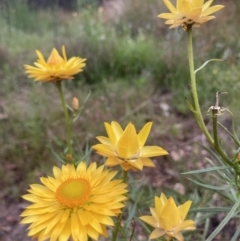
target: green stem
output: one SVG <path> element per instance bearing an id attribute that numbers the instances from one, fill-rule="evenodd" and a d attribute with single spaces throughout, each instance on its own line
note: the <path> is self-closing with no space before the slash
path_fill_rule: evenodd
<path id="1" fill-rule="evenodd" d="M 118 232 L 120 227 L 122 218 L 122 213 L 119 217 L 115 226 L 115 229 L 114 229 L 112 237 L 112 241 L 116 241 Z"/>
<path id="2" fill-rule="evenodd" d="M 189 63 L 191 82 L 191 88 L 194 105 L 194 115 L 197 122 L 200 128 L 210 143 L 215 149 L 225 162 L 231 166 L 233 165 L 229 159 L 220 147 L 218 139 L 217 124 L 217 113 L 213 112 L 212 116 L 213 120 L 213 130 L 214 140 L 208 131 L 204 122 L 201 111 L 198 97 L 196 81 L 196 76 L 194 68 L 194 63 L 192 37 L 192 27 L 190 24 L 187 29 L 188 39 L 188 53 Z"/>
<path id="3" fill-rule="evenodd" d="M 128 171 L 124 171 L 124 172 L 123 176 L 124 174 L 123 178 L 123 182 L 127 184 L 128 178 Z"/>
<path id="4" fill-rule="evenodd" d="M 216 109 L 215 111 L 213 108 L 212 113 L 212 119 L 213 131 L 214 143 L 214 147 L 215 149 L 223 159 L 228 165 L 233 166 L 232 162 L 229 159 L 223 151 L 219 144 L 218 131 L 218 127 L 217 129 L 218 125 L 217 118 L 218 110 Z"/>
<path id="5" fill-rule="evenodd" d="M 200 128 L 206 137 L 209 142 L 213 145 L 214 145 L 214 141 L 212 137 L 208 131 L 204 122 L 201 111 L 199 103 L 197 89 L 195 72 L 194 65 L 193 49 L 192 38 L 192 26 L 190 25 L 189 24 L 187 29 L 188 39 L 188 55 L 190 72 L 191 82 L 191 88 L 194 105 L 195 112 L 194 115 L 197 122 Z"/>
<path id="6" fill-rule="evenodd" d="M 72 155 L 71 136 L 72 135 L 71 130 L 71 122 L 69 116 L 68 110 L 67 108 L 65 99 L 63 93 L 61 81 L 57 81 L 56 84 L 57 88 L 59 92 L 60 97 L 62 106 L 64 111 L 66 127 L 67 137 L 67 154 L 68 154 Z"/>
<path id="7" fill-rule="evenodd" d="M 118 232 L 120 227 L 122 218 L 122 213 L 119 217 L 119 218 L 115 226 L 115 228 L 113 232 L 112 239 L 112 241 L 116 241 Z M 128 171 L 124 171 L 123 176 L 123 182 L 127 184 L 128 175 Z"/>

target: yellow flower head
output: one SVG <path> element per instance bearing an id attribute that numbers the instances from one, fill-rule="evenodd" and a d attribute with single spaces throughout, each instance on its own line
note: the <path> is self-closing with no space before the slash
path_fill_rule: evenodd
<path id="1" fill-rule="evenodd" d="M 169 0 L 163 0 L 166 5 L 170 11 L 172 13 L 164 13 L 157 16 L 160 18 L 166 19 L 168 20 L 164 23 L 171 25 L 170 28 L 174 28 L 180 26 L 186 29 L 188 25 L 193 25 L 197 27 L 198 27 L 203 23 L 204 23 L 216 17 L 211 15 L 211 14 L 218 11 L 224 7 L 223 5 L 217 5 L 210 7 L 211 3 L 212 5 L 213 0 L 210 0 L 205 3 L 204 4 L 204 0 L 177 0 L 175 8 Z"/>
<path id="2" fill-rule="evenodd" d="M 124 207 L 123 201 L 127 199 L 124 195 L 127 192 L 125 183 L 122 183 L 122 180 L 111 180 L 118 172 L 110 172 L 104 169 L 104 165 L 97 168 L 96 163 L 93 163 L 87 168 L 85 163 L 81 162 L 76 168 L 72 165 L 63 165 L 61 169 L 57 167 L 53 168 L 54 177 L 40 178 L 43 185 L 37 184 L 30 185 L 29 194 L 24 195 L 23 198 L 32 202 L 21 215 L 23 219 L 20 223 L 30 224 L 28 235 L 41 241 L 47 240 L 66 241 L 70 239 L 74 241 L 87 241 L 89 236 L 94 240 L 98 240 L 100 235 L 107 236 L 106 226 L 114 226 L 111 216 L 116 216 L 121 212 L 121 208 Z"/>
<path id="3" fill-rule="evenodd" d="M 168 200 L 165 195 L 162 193 L 160 197 L 155 196 L 155 208 L 150 208 L 150 213 L 151 211 L 152 216 L 141 216 L 140 219 L 155 228 L 150 235 L 149 239 L 156 239 L 165 236 L 166 240 L 171 240 L 172 237 L 179 241 L 184 241 L 183 234 L 182 236 L 181 231 L 188 230 L 192 230 L 196 229 L 195 225 L 193 220 L 185 220 L 186 216 L 188 212 L 192 202 L 190 201 L 185 202 L 184 204 L 177 207 L 173 198 L 171 196 Z"/>
<path id="4" fill-rule="evenodd" d="M 98 154 L 107 157 L 105 165 L 109 166 L 113 166 L 120 165 L 126 172 L 130 169 L 135 171 L 142 170 L 144 166 L 155 167 L 154 163 L 148 158 L 150 157 L 159 156 L 168 154 L 168 152 L 162 148 L 157 146 L 144 146 L 150 131 L 153 122 L 148 122 L 137 135 L 135 127 L 132 123 L 128 124 L 124 131 L 122 128 L 117 122 L 113 121 L 110 126 L 109 122 L 104 124 L 108 135 L 107 137 L 100 136 L 96 138 L 102 143 L 93 146 L 92 148 L 96 150 Z"/>
<path id="5" fill-rule="evenodd" d="M 62 50 L 63 58 L 59 55 L 58 51 L 54 48 L 51 53 L 47 61 L 47 63 L 45 60 L 41 52 L 37 50 L 36 51 L 37 55 L 39 59 L 34 64 L 36 67 L 28 65 L 24 65 L 27 75 L 28 73 L 28 78 L 33 78 L 36 80 L 34 81 L 49 82 L 56 81 L 73 79 L 74 77 L 73 76 L 82 71 L 86 64 L 84 62 L 87 60 L 77 57 L 73 57 L 68 60 L 66 54 L 65 48 L 63 45 Z"/>

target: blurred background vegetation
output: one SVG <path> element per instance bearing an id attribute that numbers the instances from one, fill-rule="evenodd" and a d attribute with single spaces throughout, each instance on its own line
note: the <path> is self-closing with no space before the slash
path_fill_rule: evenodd
<path id="1" fill-rule="evenodd" d="M 87 59 L 87 68 L 73 80 L 65 83 L 65 94 L 69 105 L 74 96 L 78 97 L 82 104 L 90 91 L 91 93 L 81 117 L 74 127 L 76 149 L 83 150 L 94 143 L 96 135 L 105 135 L 103 122 L 118 121 L 124 126 L 131 120 L 140 129 L 145 122 L 152 120 L 154 123 L 149 142 L 167 149 L 171 156 L 157 160 L 158 169 L 146 171 L 145 179 L 156 173 L 155 188 L 161 189 L 163 183 L 172 188 L 178 182 L 184 184 L 188 195 L 194 192 L 191 185 L 184 179 L 179 176 L 179 172 L 186 171 L 186 167 L 191 168 L 201 168 L 204 152 L 195 142 L 203 139 L 197 128 L 183 98 L 191 99 L 189 88 L 189 79 L 185 31 L 178 29 L 169 30 L 162 19 L 156 17 L 167 9 L 161 0 L 61 0 L 48 1 L 26 0 L 0 0 L 0 75 L 1 79 L 0 92 L 0 197 L 12 201 L 19 201 L 29 183 L 38 181 L 38 177 L 50 172 L 56 161 L 51 152 L 51 148 L 61 152 L 65 145 L 65 129 L 63 115 L 58 94 L 54 85 L 37 83 L 27 78 L 23 68 L 24 64 L 32 64 L 37 58 L 35 50 L 40 50 L 46 59 L 54 46 L 61 52 L 61 46 L 65 45 L 68 57 L 77 56 Z M 215 91 L 228 91 L 229 95 L 222 98 L 223 106 L 234 112 L 235 117 L 239 120 L 238 106 L 240 82 L 240 40 L 239 36 L 240 6 L 239 2 L 234 0 L 217 0 L 213 3 L 227 6 L 216 15 L 216 19 L 204 25 L 200 29 L 196 28 L 194 34 L 196 68 L 210 58 L 222 58 L 224 62 L 211 63 L 198 74 L 199 95 L 203 111 L 207 113 L 208 108 L 215 104 Z M 228 115 L 222 118 L 227 125 L 230 119 Z M 151 190 L 147 189 L 146 198 Z M 92 160 L 99 160 L 95 155 Z M 229 152 L 233 151 L 229 145 Z M 187 162 L 187 166 L 183 162 Z"/>

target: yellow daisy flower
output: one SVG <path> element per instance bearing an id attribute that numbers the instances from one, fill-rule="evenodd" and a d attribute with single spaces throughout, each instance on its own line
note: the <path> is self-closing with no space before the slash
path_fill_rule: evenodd
<path id="1" fill-rule="evenodd" d="M 39 59 L 33 64 L 36 66 L 24 65 L 26 71 L 24 71 L 28 74 L 28 78 L 33 78 L 36 80 L 34 81 L 49 82 L 56 81 L 73 79 L 74 77 L 73 76 L 82 71 L 86 64 L 84 62 L 87 60 L 77 57 L 73 57 L 68 60 L 66 54 L 65 48 L 63 45 L 62 50 L 63 59 L 59 54 L 58 51 L 54 48 L 51 53 L 47 61 L 47 63 L 45 60 L 41 52 L 37 50 L 36 51 L 37 55 Z"/>
<path id="2" fill-rule="evenodd" d="M 95 162 L 87 168 L 85 163 L 81 162 L 76 168 L 72 165 L 63 165 L 61 169 L 57 167 L 53 168 L 54 177 L 40 178 L 43 184 L 36 184 L 30 185 L 29 194 L 24 195 L 23 198 L 33 203 L 20 215 L 24 217 L 21 223 L 26 224 L 30 224 L 28 235 L 41 241 L 47 240 L 56 241 L 68 241 L 70 237 L 74 241 L 88 241 L 88 236 L 94 240 L 98 240 L 100 235 L 107 236 L 106 226 L 113 226 L 114 224 L 111 217 L 116 216 L 121 212 L 121 208 L 124 207 L 123 201 L 127 199 L 124 195 L 127 192 L 126 187 L 127 185 L 120 180 L 112 180 L 117 172 L 111 172 L 104 170 L 104 166 L 97 167 Z"/>
<path id="3" fill-rule="evenodd" d="M 205 3 L 204 4 L 204 0 L 177 0 L 175 8 L 169 0 L 163 0 L 166 5 L 170 11 L 172 13 L 164 13 L 157 16 L 160 18 L 166 19 L 168 20 L 164 23 L 171 25 L 170 28 L 174 28 L 180 26 L 186 29 L 188 25 L 193 25 L 197 27 L 198 27 L 203 23 L 204 23 L 216 17 L 211 15 L 211 14 L 218 11 L 224 7 L 223 5 L 217 5 L 210 7 L 211 3 L 212 5 L 213 0 L 210 0 Z"/>
<path id="4" fill-rule="evenodd" d="M 152 216 L 141 216 L 140 219 L 155 228 L 150 235 L 149 239 L 156 239 L 164 236 L 168 241 L 174 238 L 179 241 L 184 241 L 183 234 L 182 236 L 181 231 L 188 230 L 192 230 L 196 229 L 195 225 L 193 220 L 185 220 L 186 216 L 188 212 L 192 202 L 190 201 L 185 202 L 184 204 L 177 207 L 173 198 L 171 196 L 168 200 L 163 193 L 159 197 L 155 196 L 155 208 L 150 208 L 150 213 L 151 211 Z"/>
<path id="5" fill-rule="evenodd" d="M 132 123 L 128 124 L 124 131 L 122 128 L 117 122 L 114 121 L 110 124 L 104 122 L 108 137 L 100 136 L 96 138 L 102 143 L 93 146 L 92 148 L 96 150 L 98 154 L 107 157 L 105 165 L 109 166 L 113 166 L 120 165 L 126 172 L 130 169 L 135 171 L 142 170 L 144 166 L 155 167 L 154 163 L 148 158 L 151 157 L 159 156 L 168 154 L 168 152 L 162 148 L 158 146 L 144 146 L 150 131 L 153 122 L 148 122 L 137 135 L 135 127 Z"/>

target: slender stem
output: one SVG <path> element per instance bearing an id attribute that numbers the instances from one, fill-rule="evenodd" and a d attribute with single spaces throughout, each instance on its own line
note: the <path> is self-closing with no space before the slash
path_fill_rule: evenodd
<path id="1" fill-rule="evenodd" d="M 194 111 L 195 109 L 194 115 L 197 122 L 200 128 L 206 137 L 209 142 L 213 145 L 215 149 L 225 162 L 231 166 L 234 166 L 221 148 L 219 144 L 218 138 L 217 123 L 217 116 L 213 109 L 213 113 L 212 116 L 213 124 L 213 130 L 214 140 L 208 131 L 204 122 L 201 111 L 198 97 L 196 81 L 196 75 L 194 69 L 194 63 L 192 37 L 192 27 L 190 24 L 187 29 L 188 37 L 188 54 L 190 71 L 191 83 L 191 88 L 194 105 Z M 217 101 L 216 106 L 218 103 L 218 98 Z"/>
<path id="2" fill-rule="evenodd" d="M 213 129 L 214 143 L 214 147 L 215 149 L 223 159 L 228 165 L 233 166 L 233 164 L 226 155 L 223 151 L 219 144 L 218 131 L 218 127 L 217 129 L 218 125 L 217 118 L 218 111 L 217 109 L 213 109 L 212 112 L 212 121 Z"/>
<path id="3" fill-rule="evenodd" d="M 65 99 L 63 93 L 61 81 L 57 81 L 56 84 L 57 88 L 59 92 L 60 97 L 62 106 L 64 111 L 66 127 L 67 137 L 67 154 L 73 155 L 72 154 L 71 137 L 72 133 L 71 132 L 71 122 L 69 116 L 69 114 L 67 108 Z"/>
<path id="4" fill-rule="evenodd" d="M 124 174 L 123 178 L 123 182 L 127 184 L 128 178 L 128 171 L 124 171 L 124 172 L 123 176 Z"/>
<path id="5" fill-rule="evenodd" d="M 213 110 L 212 111 L 212 121 L 213 131 L 214 145 L 215 149 L 218 145 L 218 138 L 217 123 L 217 111 Z"/>
<path id="6" fill-rule="evenodd" d="M 114 229 L 112 237 L 112 241 L 116 241 L 117 236 L 121 223 L 122 217 L 122 213 L 119 217 L 115 226 L 115 229 Z M 123 182 L 127 184 L 128 175 L 128 171 L 124 171 L 123 176 Z"/>
<path id="7" fill-rule="evenodd" d="M 208 131 L 204 122 L 201 111 L 199 103 L 197 89 L 195 72 L 194 65 L 193 49 L 192 38 L 192 26 L 190 25 L 189 24 L 187 29 L 188 39 L 188 53 L 189 63 L 191 82 L 191 88 L 194 105 L 195 113 L 194 115 L 197 122 L 200 128 L 206 137 L 209 142 L 213 145 L 214 145 L 214 141 L 212 137 Z"/>
<path id="8" fill-rule="evenodd" d="M 119 217 L 115 226 L 115 229 L 114 229 L 112 237 L 112 241 L 116 241 L 118 232 L 120 227 L 122 218 L 122 213 Z"/>

